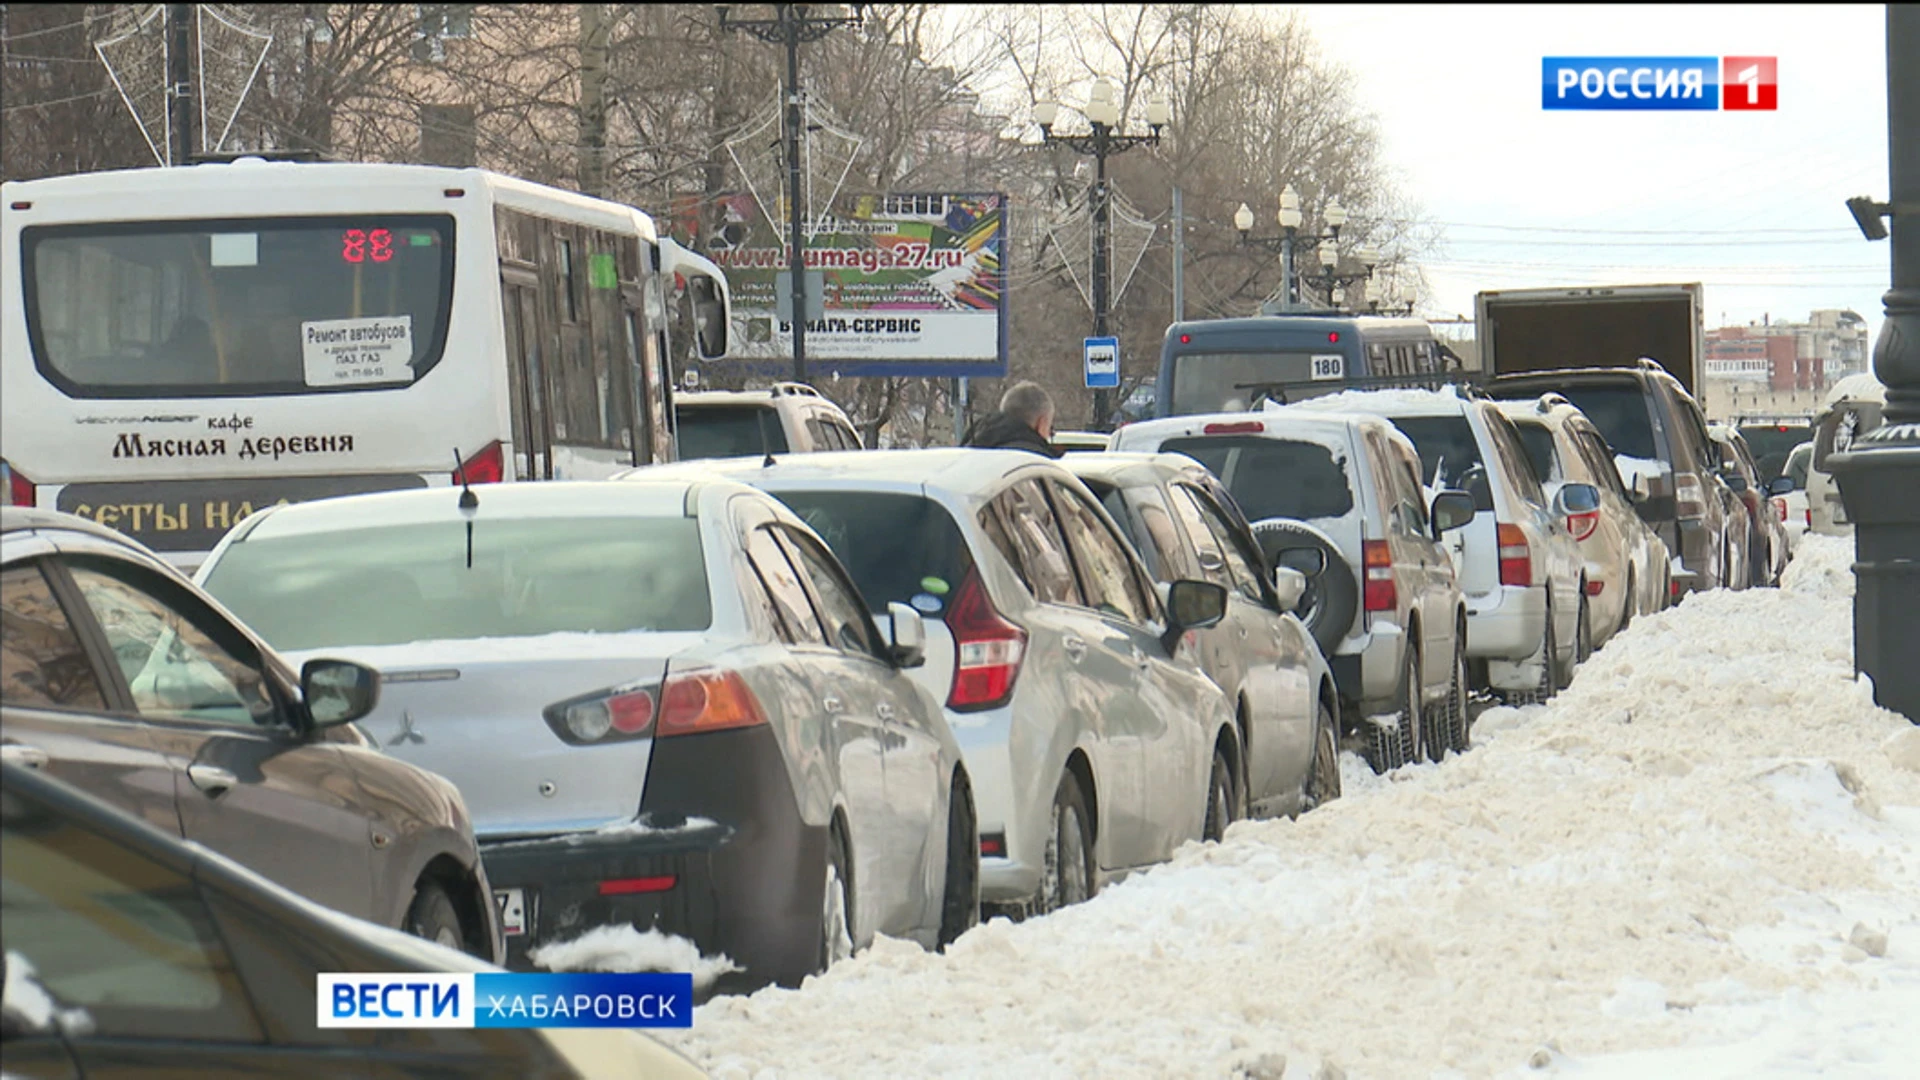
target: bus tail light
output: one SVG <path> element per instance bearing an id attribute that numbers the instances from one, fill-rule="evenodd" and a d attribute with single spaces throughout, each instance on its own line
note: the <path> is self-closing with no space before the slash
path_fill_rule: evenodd
<path id="1" fill-rule="evenodd" d="M 1500 522 L 1497 529 L 1499 549 L 1498 554 L 1501 586 L 1530 587 L 1533 583 L 1529 545 L 1524 532 L 1518 525 Z"/>
<path id="2" fill-rule="evenodd" d="M 1364 610 L 1368 612 L 1392 611 L 1397 607 L 1397 588 L 1393 575 L 1391 550 L 1386 540 L 1367 540 L 1363 542 L 1364 590 Z"/>
<path id="3" fill-rule="evenodd" d="M 464 461 L 453 475 L 454 485 L 469 484 L 497 483 L 505 480 L 505 464 L 503 443 L 495 440 Z"/>
<path id="4" fill-rule="evenodd" d="M 7 475 L 6 493 L 9 505 L 32 507 L 36 505 L 36 485 L 5 462 L 0 463 Z"/>

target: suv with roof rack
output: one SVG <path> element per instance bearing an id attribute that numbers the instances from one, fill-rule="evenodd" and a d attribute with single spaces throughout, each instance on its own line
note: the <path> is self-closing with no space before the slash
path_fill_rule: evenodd
<path id="1" fill-rule="evenodd" d="M 1498 399 L 1532 401 L 1548 390 L 1560 392 L 1587 416 L 1607 441 L 1623 479 L 1632 487 L 1644 486 L 1648 496 L 1637 505 L 1640 516 L 1655 528 L 1674 559 L 1671 576 L 1675 598 L 1687 591 L 1720 587 L 1744 578 L 1741 537 L 1729 505 L 1738 503 L 1716 473 L 1721 454 L 1709 436 L 1703 411 L 1684 386 L 1653 359 L 1643 358 L 1633 367 L 1583 368 L 1497 375 L 1485 383 L 1487 392 Z"/>
<path id="2" fill-rule="evenodd" d="M 1354 411 L 1385 417 L 1412 441 L 1419 454 L 1419 478 L 1432 491 L 1463 491 L 1471 498 L 1475 514 L 1445 537 L 1467 606 L 1467 649 L 1474 687 L 1499 689 L 1510 702 L 1542 701 L 1570 683 L 1575 665 L 1591 650 L 1584 561 L 1567 525 L 1568 517 L 1598 509 L 1598 492 L 1589 484 L 1566 484 L 1549 500 L 1516 430 L 1495 402 L 1470 388 L 1454 386 L 1444 390 L 1412 389 L 1349 390 L 1283 407 L 1280 412 Z"/>
<path id="3" fill-rule="evenodd" d="M 763 390 L 676 393 L 674 400 L 679 459 L 683 460 L 864 449 L 861 439 L 847 414 L 832 401 L 805 383 L 782 382 Z"/>
<path id="4" fill-rule="evenodd" d="M 1310 582 L 1295 609 L 1329 661 L 1342 707 L 1344 731 L 1360 735 L 1370 765 L 1381 773 L 1412 759 L 1440 760 L 1446 751 L 1468 749 L 1466 613 L 1451 561 L 1438 537 L 1474 513 L 1469 498 L 1455 491 L 1429 499 L 1418 481 L 1418 458 L 1412 444 L 1383 418 L 1282 409 L 1259 412 L 1170 417 L 1131 424 L 1115 432 L 1114 451 L 1182 453 L 1215 473 L 1251 524 L 1269 575 L 1277 565 L 1302 570 Z"/>

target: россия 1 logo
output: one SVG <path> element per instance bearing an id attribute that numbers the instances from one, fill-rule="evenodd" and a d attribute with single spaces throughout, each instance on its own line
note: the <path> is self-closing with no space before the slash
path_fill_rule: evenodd
<path id="1" fill-rule="evenodd" d="M 1777 111 L 1777 57 L 1727 56 L 1723 57 L 1542 57 L 1542 98 L 1544 110 L 1628 110 Z"/>

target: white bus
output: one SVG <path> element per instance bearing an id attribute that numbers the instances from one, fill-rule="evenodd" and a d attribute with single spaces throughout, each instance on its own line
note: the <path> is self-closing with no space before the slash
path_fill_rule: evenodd
<path id="1" fill-rule="evenodd" d="M 511 480 L 598 478 L 637 464 L 673 459 L 667 301 L 677 275 L 692 298 L 697 354 L 711 360 L 725 355 L 730 297 L 720 268 L 657 234 L 652 219 L 636 209 L 480 170 L 385 164 L 303 163 L 246 158 L 228 163 L 83 174 L 0 185 L 0 444 L 9 502 L 68 510 L 130 534 L 190 570 L 234 522 L 265 505 L 377 490 Z"/>

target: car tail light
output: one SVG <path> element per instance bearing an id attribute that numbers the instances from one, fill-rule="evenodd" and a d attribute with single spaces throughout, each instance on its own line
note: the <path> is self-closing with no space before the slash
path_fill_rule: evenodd
<path id="1" fill-rule="evenodd" d="M 6 490 L 10 505 L 30 507 L 36 505 L 36 485 L 9 465 L 5 468 L 8 474 Z"/>
<path id="2" fill-rule="evenodd" d="M 1789 518 L 1788 508 L 1784 497 L 1775 497 L 1771 500 L 1778 519 L 1781 523 L 1786 523 Z"/>
<path id="3" fill-rule="evenodd" d="M 1698 476 L 1691 474 L 1675 474 L 1675 485 L 1676 516 L 1682 520 L 1700 520 L 1705 515 L 1705 502 L 1702 484 Z"/>
<path id="4" fill-rule="evenodd" d="M 947 706 L 957 711 L 971 711 L 1001 706 L 1009 699 L 1019 673 L 1028 636 L 1025 630 L 1002 617 L 992 606 L 977 568 L 969 570 L 958 589 L 945 621 L 954 638 L 956 657 L 954 673 Z"/>
<path id="5" fill-rule="evenodd" d="M 985 857 L 1006 857 L 1005 833 L 993 833 L 980 836 L 980 854 Z"/>
<path id="6" fill-rule="evenodd" d="M 1383 540 L 1363 540 L 1364 596 L 1364 610 L 1368 612 L 1389 611 L 1397 607 L 1397 588 L 1393 577 L 1392 556 L 1388 542 Z"/>
<path id="7" fill-rule="evenodd" d="M 1264 432 L 1264 425 L 1256 420 L 1246 422 L 1223 422 L 1211 423 L 1204 425 L 1202 433 L 1212 435 L 1237 434 L 1258 434 Z"/>
<path id="8" fill-rule="evenodd" d="M 670 890 L 677 884 L 677 875 L 656 875 L 658 876 L 604 880 L 600 882 L 598 890 L 601 896 L 628 895 L 663 892 Z"/>
<path id="9" fill-rule="evenodd" d="M 659 738 L 762 725 L 768 722 L 757 699 L 738 672 L 706 669 L 697 669 L 669 677 L 663 686 L 655 736 Z"/>
<path id="10" fill-rule="evenodd" d="M 1583 541 L 1594 534 L 1600 518 L 1600 511 L 1596 509 L 1592 511 L 1572 513 L 1567 516 L 1567 529 L 1575 541 Z"/>
<path id="11" fill-rule="evenodd" d="M 1519 526 L 1507 523 L 1500 523 L 1497 528 L 1500 583 L 1504 586 L 1530 587 L 1534 583 L 1531 568 L 1530 551 L 1525 533 Z"/>
<path id="12" fill-rule="evenodd" d="M 1676 601 L 1679 599 L 1682 593 L 1682 585 L 1677 581 L 1670 581 L 1670 599 Z"/>
<path id="13" fill-rule="evenodd" d="M 495 440 L 461 463 L 459 469 L 453 473 L 454 485 L 494 483 L 502 482 L 505 478 L 504 448 L 500 441 Z"/>
<path id="14" fill-rule="evenodd" d="M 1590 579 L 1586 584 L 1586 594 L 1591 597 L 1597 597 L 1604 591 L 1604 580 Z"/>
<path id="15" fill-rule="evenodd" d="M 655 714 L 654 698 L 648 689 L 627 689 L 603 692 L 562 702 L 548 707 L 543 714 L 548 723 L 563 740 L 576 745 L 621 742 L 648 733 Z"/>
<path id="16" fill-rule="evenodd" d="M 1806 526 L 1810 529 L 1811 525 L 1811 509 L 1810 504 L 1803 512 Z"/>

